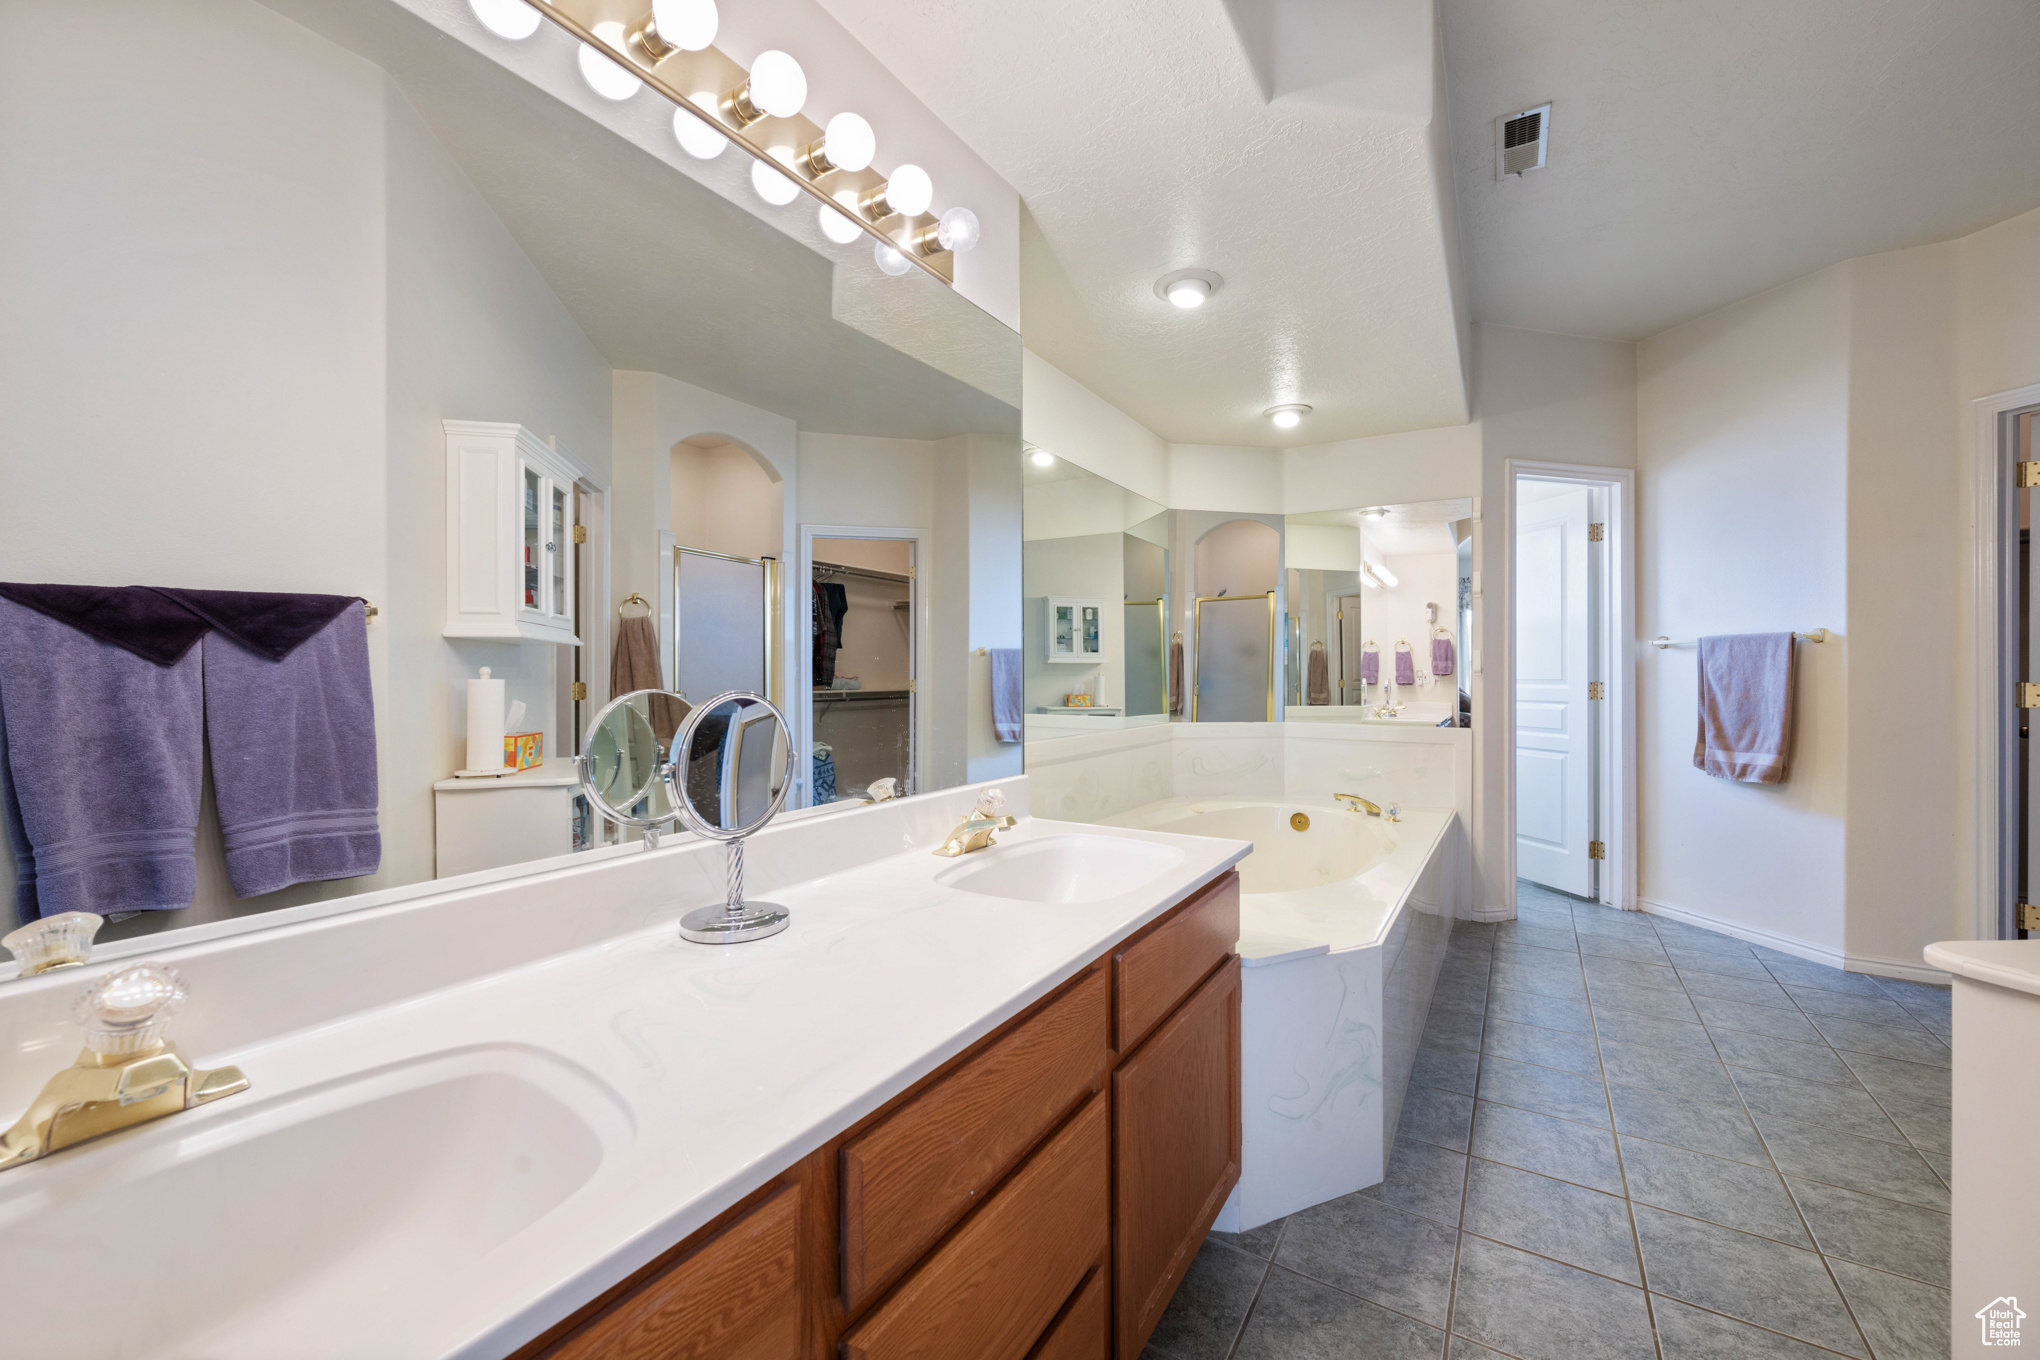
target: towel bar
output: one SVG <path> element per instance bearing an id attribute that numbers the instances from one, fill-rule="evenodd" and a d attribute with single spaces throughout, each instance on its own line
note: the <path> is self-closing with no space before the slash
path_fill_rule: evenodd
<path id="1" fill-rule="evenodd" d="M 1824 627 L 1808 631 L 1793 633 L 1794 639 L 1813 643 L 1823 643 L 1827 640 L 1828 632 Z M 1660 636 L 1650 640 L 1650 644 L 1654 649 L 1662 650 L 1676 646 L 1680 647 L 1695 645 L 1695 643 L 1686 641 L 1675 641 L 1667 637 Z"/>

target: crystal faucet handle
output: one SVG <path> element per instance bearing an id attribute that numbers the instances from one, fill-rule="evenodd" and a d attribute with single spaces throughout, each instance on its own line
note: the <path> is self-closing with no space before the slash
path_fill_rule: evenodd
<path id="1" fill-rule="evenodd" d="M 165 964 L 151 961 L 131 965 L 107 974 L 82 994 L 75 1006 L 75 1016 L 87 1028 L 86 1045 L 96 1054 L 119 1057 L 142 1053 L 162 1042 L 162 1034 L 170 1017 L 188 996 L 179 972 Z"/>
<path id="2" fill-rule="evenodd" d="M 105 919 L 95 913 L 72 911 L 49 916 L 27 924 L 0 938 L 0 945 L 15 955 L 21 977 L 25 977 L 60 968 L 80 965 L 90 960 L 93 938 Z"/>
<path id="3" fill-rule="evenodd" d="M 1000 816 L 1006 804 L 1006 796 L 1003 789 L 996 787 L 983 791 L 976 803 L 976 815 L 988 818 Z"/>

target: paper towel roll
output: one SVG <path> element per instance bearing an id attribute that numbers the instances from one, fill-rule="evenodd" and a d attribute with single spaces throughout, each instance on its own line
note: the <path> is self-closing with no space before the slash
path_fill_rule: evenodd
<path id="1" fill-rule="evenodd" d="M 467 681 L 467 723 L 466 768 L 474 771 L 499 769 L 506 763 L 504 750 L 506 681 L 490 678 L 490 668 L 483 667 L 478 678 Z"/>

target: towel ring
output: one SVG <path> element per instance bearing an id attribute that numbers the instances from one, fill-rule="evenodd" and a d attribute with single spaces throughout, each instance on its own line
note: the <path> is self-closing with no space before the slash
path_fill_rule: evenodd
<path id="1" fill-rule="evenodd" d="M 630 617 L 624 614 L 625 608 L 633 603 L 642 606 L 646 612 L 645 617 L 650 617 L 655 611 L 652 605 L 636 592 L 632 593 L 616 606 L 619 617 Z"/>

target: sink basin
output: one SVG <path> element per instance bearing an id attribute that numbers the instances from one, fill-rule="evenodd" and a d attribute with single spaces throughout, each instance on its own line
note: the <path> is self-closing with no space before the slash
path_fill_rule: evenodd
<path id="1" fill-rule="evenodd" d="M 6 1353 L 17 1360 L 164 1357 L 247 1360 L 348 1354 L 347 1331 L 414 1302 L 542 1218 L 588 1182 L 606 1157 L 632 1136 L 629 1112 L 607 1088 L 565 1063 L 530 1048 L 484 1047 L 440 1054 L 263 1101 L 259 1066 L 249 1094 L 69 1150 L 0 1176 L 0 1316 L 6 1317 Z"/>
<path id="2" fill-rule="evenodd" d="M 942 886 L 980 895 L 1029 902 L 1072 904 L 1100 901 L 1133 891 L 1180 864 L 1185 856 L 1180 848 L 1137 839 L 1080 834 L 1061 834 L 999 846 L 965 857 L 962 862 L 936 876 Z"/>

